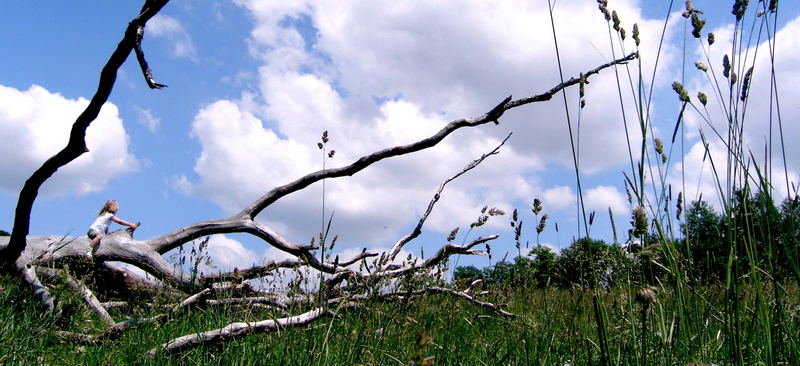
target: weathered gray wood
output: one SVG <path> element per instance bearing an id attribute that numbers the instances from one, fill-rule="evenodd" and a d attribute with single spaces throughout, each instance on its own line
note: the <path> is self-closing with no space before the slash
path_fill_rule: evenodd
<path id="1" fill-rule="evenodd" d="M 116 323 L 91 290 L 87 288 L 84 284 L 75 280 L 68 274 L 65 275 L 66 281 L 73 289 L 81 294 L 85 301 L 100 317 L 104 321 L 108 327 L 113 327 Z"/>

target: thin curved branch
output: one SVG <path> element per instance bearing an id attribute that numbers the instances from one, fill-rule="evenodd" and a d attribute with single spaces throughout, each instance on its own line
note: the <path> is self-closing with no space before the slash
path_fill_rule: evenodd
<path id="1" fill-rule="evenodd" d="M 260 304 L 261 305 L 268 305 L 274 308 L 284 310 L 288 308 L 288 304 L 275 298 L 267 297 L 248 297 L 242 298 L 238 298 L 214 299 L 205 301 L 208 306 L 221 306 L 244 305 Z"/>
<path id="2" fill-rule="evenodd" d="M 471 249 L 476 246 L 498 238 L 500 235 L 488 235 L 490 236 L 480 237 L 464 245 L 459 245 L 448 243 L 441 247 L 433 256 L 428 258 L 422 263 L 418 265 L 408 265 L 395 269 L 377 272 L 372 275 L 378 278 L 395 277 L 412 271 L 416 271 L 422 269 L 432 268 L 439 264 L 450 256 L 455 254 L 474 255 L 484 255 L 484 252 Z"/>
<path id="3" fill-rule="evenodd" d="M 498 154 L 500 149 L 512 135 L 511 132 L 500 144 L 491 151 L 482 155 L 481 157 L 471 162 L 458 173 L 444 181 L 440 186 L 429 203 L 426 210 L 413 230 L 395 243 L 389 251 L 384 261 L 381 266 L 392 262 L 403 247 L 409 242 L 419 236 L 422 232 L 422 228 L 429 215 L 431 214 L 435 205 L 439 200 L 446 185 L 457 178 L 481 164 L 484 160 L 490 156 Z"/>
<path id="4" fill-rule="evenodd" d="M 450 256 L 455 254 L 474 255 L 485 255 L 482 251 L 471 249 L 476 246 L 498 238 L 498 235 L 491 235 L 478 238 L 464 245 L 459 245 L 448 243 L 441 247 L 433 256 L 418 264 L 415 262 L 409 263 L 396 267 L 379 270 L 373 273 L 366 274 L 350 270 L 339 271 L 324 282 L 327 288 L 332 288 L 340 284 L 345 281 L 352 281 L 363 282 L 369 280 L 379 280 L 387 278 L 397 278 L 406 274 L 434 268 L 444 260 Z"/>
<path id="5" fill-rule="evenodd" d="M 504 111 L 535 102 L 547 101 L 560 90 L 578 83 L 580 79 L 574 77 L 569 80 L 559 84 L 542 94 L 511 101 L 510 97 L 500 103 L 488 112 L 480 116 L 452 121 L 434 135 L 410 144 L 387 148 L 362 157 L 355 162 L 343 167 L 321 170 L 307 175 L 287 184 L 273 189 L 258 199 L 235 216 L 254 218 L 267 207 L 279 199 L 289 194 L 300 190 L 322 179 L 350 176 L 383 159 L 415 152 L 435 146 L 451 133 L 461 128 L 478 126 L 491 122 L 496 122 Z M 611 66 L 627 63 L 635 58 L 637 54 L 633 53 L 625 57 L 604 64 L 584 73 L 585 78 L 598 73 L 602 70 Z"/>
<path id="6" fill-rule="evenodd" d="M 502 307 L 493 303 L 482 301 L 475 298 L 465 291 L 457 291 L 450 289 L 439 287 L 430 287 L 428 288 L 412 291 L 404 291 L 381 294 L 380 298 L 384 300 L 397 299 L 405 299 L 410 296 L 417 296 L 427 294 L 442 294 L 451 296 L 466 300 L 473 304 L 493 311 L 505 317 L 514 318 L 519 317 L 516 314 L 503 310 Z"/>
<path id="7" fill-rule="evenodd" d="M 517 315 L 504 310 L 499 306 L 492 303 L 479 300 L 476 299 L 464 291 L 455 291 L 450 289 L 438 287 L 431 287 L 424 290 L 424 292 L 431 293 L 447 294 L 448 295 L 464 299 L 468 301 L 473 304 L 477 305 L 481 307 L 489 309 L 497 313 L 506 317 L 512 318 L 516 318 Z"/>
<path id="8" fill-rule="evenodd" d="M 93 292 L 82 283 L 75 280 L 68 274 L 66 274 L 65 278 L 68 285 L 81 294 L 84 300 L 106 324 L 109 327 L 113 327 L 116 323 L 105 308 L 96 297 Z"/>
<path id="9" fill-rule="evenodd" d="M 307 325 L 323 317 L 334 314 L 328 309 L 319 307 L 299 315 L 276 319 L 265 320 L 257 322 L 243 322 L 230 324 L 222 328 L 194 334 L 179 337 L 150 350 L 147 354 L 152 357 L 159 352 L 168 352 L 172 353 L 177 352 L 207 344 L 218 343 L 231 338 L 239 338 L 250 334 L 267 332 Z"/>
<path id="10" fill-rule="evenodd" d="M 298 268 L 304 266 L 308 266 L 326 273 L 333 273 L 344 270 L 342 269 L 363 259 L 376 256 L 379 254 L 364 251 L 345 261 L 338 261 L 338 257 L 333 263 L 327 262 L 320 262 L 315 258 L 316 262 L 312 263 L 298 258 L 290 258 L 279 260 L 271 260 L 261 265 L 242 269 L 235 269 L 234 271 L 219 273 L 214 273 L 199 277 L 199 281 L 206 285 L 217 282 L 230 281 L 244 281 L 268 276 L 278 269 Z"/>
<path id="11" fill-rule="evenodd" d="M 198 303 L 205 301 L 207 296 L 213 292 L 210 288 L 205 288 L 199 292 L 187 298 L 180 303 L 174 306 L 171 310 L 174 314 L 180 311 L 188 308 Z"/>
<path id="12" fill-rule="evenodd" d="M 161 89 L 167 87 L 166 85 L 158 83 L 155 81 L 150 68 L 147 62 L 142 49 L 141 44 L 144 33 L 144 24 L 137 26 L 135 43 L 134 50 L 139 64 L 146 82 L 148 86 L 152 89 Z"/>

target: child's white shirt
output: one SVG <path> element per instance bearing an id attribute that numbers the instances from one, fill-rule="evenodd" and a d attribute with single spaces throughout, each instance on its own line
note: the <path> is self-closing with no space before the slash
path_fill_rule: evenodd
<path id="1" fill-rule="evenodd" d="M 110 225 L 112 217 L 114 217 L 114 213 L 106 212 L 101 215 L 97 217 L 97 218 L 90 227 L 90 230 L 94 230 L 98 232 L 98 233 L 102 233 L 106 234 L 108 233 L 108 229 Z"/>

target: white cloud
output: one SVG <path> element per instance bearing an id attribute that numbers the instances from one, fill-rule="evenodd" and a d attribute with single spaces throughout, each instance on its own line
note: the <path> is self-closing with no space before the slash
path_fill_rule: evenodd
<path id="1" fill-rule="evenodd" d="M 555 254 L 559 255 L 562 249 L 551 243 L 545 242 L 541 242 L 543 243 L 537 244 L 547 248 Z M 530 255 L 532 259 L 537 256 L 529 254 L 534 249 L 536 244 L 534 244 L 526 248 L 521 246 L 519 254 L 525 257 Z"/>
<path id="2" fill-rule="evenodd" d="M 338 152 L 327 166 L 340 166 L 378 149 L 411 142 L 434 133 L 452 119 L 482 114 L 509 94 L 520 97 L 543 92 L 559 82 L 546 5 L 519 1 L 496 4 L 479 1 L 346 2 L 283 2 L 242 0 L 237 3 L 248 10 L 254 22 L 249 50 L 262 64 L 258 71 L 258 96 L 241 101 L 221 100 L 204 107 L 195 118 L 192 129 L 203 150 L 194 168 L 198 178 L 190 189 L 233 213 L 269 189 L 321 168 L 322 158 L 315 145 L 324 129 L 331 132 L 329 147 Z M 482 205 L 497 206 L 507 211 L 519 200 L 529 201 L 539 189 L 536 174 L 550 164 L 573 164 L 562 103 L 552 102 L 508 112 L 499 127 L 492 125 L 454 134 L 432 150 L 381 162 L 353 177 L 326 181 L 326 216 L 335 211 L 334 230 L 350 245 L 380 243 L 396 239 L 423 211 L 440 182 L 459 171 L 466 163 L 491 150 L 511 130 L 516 134 L 498 155 L 447 188 L 427 227 L 442 232 L 472 223 Z M 603 91 L 616 86 L 611 70 L 593 79 L 587 91 L 588 104 L 580 118 L 581 170 L 590 173 L 628 162 L 626 146 L 608 141 L 625 141 L 621 124 L 607 117 L 619 113 L 616 94 Z M 606 62 L 612 56 L 586 51 L 607 43 L 606 23 L 594 4 L 559 4 L 557 11 L 559 42 L 567 77 Z M 260 218 L 294 240 L 305 241 L 321 229 L 322 184 L 291 195 L 266 210 Z M 639 21 L 643 35 L 643 53 L 656 49 L 662 21 L 642 19 L 636 1 L 619 1 L 618 10 L 627 16 L 625 27 Z M 575 195 L 563 185 L 545 192 L 546 201 L 555 209 L 569 208 Z M 660 60 L 665 70 L 673 58 L 674 49 L 667 46 Z M 577 105 L 577 94 L 573 89 L 568 96 Z"/>
<path id="3" fill-rule="evenodd" d="M 0 190 L 7 192 L 17 192 L 28 177 L 47 159 L 66 146 L 73 122 L 88 104 L 88 100 L 81 98 L 74 100 L 65 98 L 57 93 L 52 93 L 36 84 L 25 91 L 0 86 L 0 131 L 0 157 Z M 128 138 L 117 108 L 114 104 L 106 103 L 97 118 L 87 130 L 86 141 L 90 151 L 58 171 L 42 188 L 44 195 L 59 196 L 72 194 L 83 195 L 103 189 L 111 179 L 136 169 L 140 162 L 128 151 Z"/>
<path id="4" fill-rule="evenodd" d="M 595 211 L 601 214 L 605 214 L 609 208 L 611 209 L 614 214 L 625 214 L 629 212 L 629 205 L 625 196 L 616 187 L 610 186 L 597 186 L 586 191 L 584 195 L 584 202 L 587 212 L 591 211 Z"/>
<path id="5" fill-rule="evenodd" d="M 209 238 L 208 246 L 207 250 L 209 255 L 213 261 L 213 265 L 215 270 L 226 272 L 231 271 L 235 268 L 243 269 L 258 265 L 260 261 L 255 253 L 247 249 L 238 241 L 227 237 L 223 235 L 214 235 Z"/>
<path id="6" fill-rule="evenodd" d="M 184 28 L 182 24 L 178 19 L 162 14 L 158 14 L 149 21 L 146 29 L 147 33 L 155 37 L 165 38 L 172 43 L 172 56 L 179 58 L 188 58 L 192 60 L 196 59 L 197 52 L 190 35 Z"/>
<path id="7" fill-rule="evenodd" d="M 144 126 L 151 132 L 157 131 L 160 125 L 161 119 L 157 116 L 149 109 L 143 109 L 136 106 L 135 111 L 137 115 L 137 122 Z"/>
<path id="8" fill-rule="evenodd" d="M 570 186 L 557 186 L 548 189 L 543 192 L 543 203 L 546 207 L 550 207 L 556 210 L 561 210 L 575 207 L 576 199 L 576 195 Z"/>

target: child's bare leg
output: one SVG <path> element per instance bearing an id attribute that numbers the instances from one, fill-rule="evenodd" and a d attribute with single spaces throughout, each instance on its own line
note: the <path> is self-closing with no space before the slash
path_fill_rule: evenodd
<path id="1" fill-rule="evenodd" d="M 90 247 L 93 251 L 96 248 L 102 238 L 102 235 L 98 234 L 90 243 Z"/>

